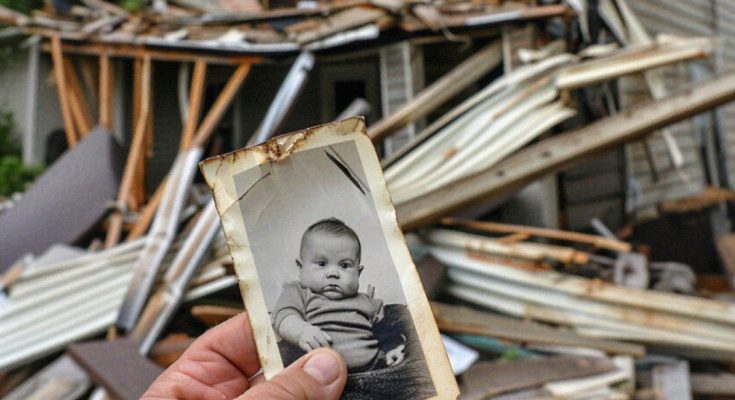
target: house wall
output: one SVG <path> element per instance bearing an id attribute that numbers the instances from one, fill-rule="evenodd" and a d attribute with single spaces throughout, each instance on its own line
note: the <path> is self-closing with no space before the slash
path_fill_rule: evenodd
<path id="1" fill-rule="evenodd" d="M 29 63 L 30 49 L 18 49 L 0 68 L 0 111 L 12 113 L 15 121 L 14 133 L 23 146 L 23 159 L 26 164 L 33 164 L 43 161 L 45 154 L 45 144 L 48 136 L 54 129 L 63 129 L 55 83 L 52 78 L 52 66 L 50 58 L 47 54 L 38 54 L 39 67 L 35 74 Z M 29 108 L 28 102 L 29 88 L 35 78 L 37 83 L 35 109 Z"/>
<path id="2" fill-rule="evenodd" d="M 691 196 L 701 192 L 708 183 L 718 183 L 717 170 L 707 170 L 704 154 L 706 143 L 715 133 L 711 117 L 715 115 L 711 112 L 697 118 L 691 118 L 670 126 L 669 130 L 676 141 L 683 155 L 684 163 L 680 169 L 674 168 L 661 133 L 654 133 L 644 140 L 649 146 L 650 162 L 641 141 L 625 145 L 628 174 L 627 212 L 637 216 L 656 215 L 655 206 L 661 202 Z M 685 2 L 674 2 L 663 0 L 648 0 L 644 1 L 627 1 L 651 35 L 671 34 L 689 37 L 696 36 L 717 36 L 715 28 L 716 16 L 713 4 L 721 2 L 716 0 L 693 0 Z M 714 56 L 693 66 L 689 63 L 681 63 L 661 69 L 667 89 L 674 90 L 718 71 Z M 650 99 L 643 77 L 639 75 L 620 79 L 621 104 L 624 109 Z"/>

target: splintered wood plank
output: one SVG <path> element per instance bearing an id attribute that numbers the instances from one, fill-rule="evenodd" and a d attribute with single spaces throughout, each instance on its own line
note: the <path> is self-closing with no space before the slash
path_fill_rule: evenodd
<path id="1" fill-rule="evenodd" d="M 463 307 L 434 302 L 432 302 L 432 310 L 440 330 L 446 332 L 479 335 L 525 343 L 577 346 L 599 349 L 609 353 L 641 356 L 645 354 L 645 350 L 643 346 L 581 336 L 569 330 L 559 329 L 548 326 Z"/>
<path id="2" fill-rule="evenodd" d="M 113 99 L 113 76 L 114 72 L 108 53 L 102 53 L 99 57 L 99 70 L 99 121 L 102 126 L 107 129 L 112 129 L 112 121 Z"/>
<path id="3" fill-rule="evenodd" d="M 512 362 L 478 362 L 463 374 L 462 399 L 467 400 L 477 400 L 516 390 L 538 386 L 550 382 L 602 374 L 615 370 L 615 366 L 612 361 L 606 358 L 562 356 L 552 356 L 552 357 L 517 360 Z"/>
<path id="4" fill-rule="evenodd" d="M 91 130 L 93 126 L 93 122 L 86 99 L 85 99 L 83 90 L 71 59 L 67 57 L 64 60 L 64 69 L 66 80 L 66 84 L 68 85 L 69 103 L 72 116 L 78 130 L 79 138 L 84 138 Z"/>
<path id="5" fill-rule="evenodd" d="M 338 33 L 375 22 L 387 14 L 382 9 L 354 7 L 356 8 L 350 8 L 327 17 L 316 29 L 306 30 L 297 34 L 295 40 L 300 43 L 304 44 Z"/>
<path id="6" fill-rule="evenodd" d="M 118 205 L 126 204 L 129 197 L 132 186 L 137 164 L 142 156 L 142 147 L 145 137 L 145 132 L 148 121 L 148 113 L 150 109 L 148 102 L 150 101 L 151 61 L 150 57 L 144 57 L 141 75 L 141 111 L 137 120 L 120 188 L 117 201 Z M 106 248 L 114 246 L 119 240 L 122 227 L 122 215 L 121 210 L 115 210 L 111 217 L 106 239 Z"/>
<path id="7" fill-rule="evenodd" d="M 621 252 L 627 252 L 631 251 L 631 245 L 628 243 L 599 236 L 575 232 L 528 226 L 505 224 L 487 221 L 481 221 L 463 220 L 451 218 L 445 218 L 440 221 L 444 225 L 458 227 L 462 227 L 485 232 L 504 233 L 525 233 L 534 236 L 562 240 L 583 243 L 592 245 L 596 247 Z"/>
<path id="8" fill-rule="evenodd" d="M 499 65 L 502 58 L 501 43 L 496 41 L 475 53 L 449 72 L 423 90 L 412 100 L 405 104 L 397 111 L 374 124 L 369 130 L 369 134 L 373 141 L 376 142 L 414 121 L 425 116 L 469 86 L 495 67 Z"/>
<path id="9" fill-rule="evenodd" d="M 410 231 L 432 223 L 453 212 L 501 194 L 520 189 L 527 183 L 632 140 L 638 139 L 647 133 L 731 101 L 735 98 L 735 73 L 731 72 L 700 82 L 695 86 L 683 88 L 665 98 L 640 105 L 634 109 L 596 121 L 582 128 L 560 134 L 526 147 L 496 164 L 472 175 L 457 180 L 446 186 L 405 202 L 396 204 L 397 216 L 404 231 Z"/>
<path id="10" fill-rule="evenodd" d="M 61 39 L 57 36 L 51 36 L 51 44 L 54 76 L 56 81 L 57 89 L 65 131 L 67 142 L 70 148 L 74 147 L 77 142 L 77 136 L 68 100 L 69 98 L 66 84 L 66 80 L 64 70 L 64 62 L 61 44 Z"/>
<path id="11" fill-rule="evenodd" d="M 251 68 L 251 64 L 242 64 L 235 70 L 199 127 L 196 132 L 192 143 L 192 147 L 202 147 L 207 141 L 231 104 L 233 99 L 247 76 Z"/>
<path id="12" fill-rule="evenodd" d="M 200 116 L 205 82 L 206 82 L 206 74 L 207 64 L 205 60 L 197 60 L 194 67 L 190 91 L 188 113 L 184 126 L 180 143 L 180 149 L 187 149 L 191 146 Z"/>

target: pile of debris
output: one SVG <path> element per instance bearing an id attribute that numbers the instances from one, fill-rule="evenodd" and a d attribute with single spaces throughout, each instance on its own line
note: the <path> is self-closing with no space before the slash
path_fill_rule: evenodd
<path id="1" fill-rule="evenodd" d="M 151 7 L 132 11 L 102 0 L 84 0 L 58 12 L 36 11 L 29 16 L 0 7 L 0 21 L 25 34 L 38 35 L 51 55 L 69 150 L 12 208 L 0 214 L 0 270 L 2 274 L 0 301 L 0 394 L 9 399 L 74 399 L 93 390 L 92 397 L 137 398 L 154 377 L 207 328 L 242 310 L 228 253 L 211 198 L 194 183 L 197 164 L 252 66 L 273 55 L 299 54 L 250 144 L 260 143 L 273 135 L 293 104 L 317 51 L 380 39 L 388 42 L 437 33 L 452 40 L 454 33 L 491 39 L 490 43 L 368 129 L 376 143 L 435 111 L 504 63 L 506 72 L 431 122 L 424 130 L 382 160 L 401 226 L 415 245 L 417 265 L 466 399 L 495 398 L 691 398 L 691 394 L 735 396 L 735 304 L 715 299 L 696 287 L 692 270 L 681 264 L 653 262 L 637 248 L 600 228 L 605 236 L 445 217 L 511 193 L 536 179 L 735 98 L 735 74 L 724 75 L 666 94 L 658 67 L 709 57 L 719 45 L 712 38 L 650 37 L 623 0 L 601 1 L 597 10 L 616 42 L 573 43 L 546 35 L 534 48 L 509 50 L 507 37 L 497 26 L 554 20 L 577 24 L 583 38 L 590 38 L 586 6 L 502 1 L 409 2 L 400 0 L 348 0 L 321 2 L 310 8 L 263 9 L 259 2 L 153 1 Z M 151 134 L 151 64 L 160 61 L 194 62 L 177 159 L 166 178 L 149 197 L 142 189 Z M 653 100 L 634 109 L 618 110 L 609 103 L 608 116 L 592 121 L 577 116 L 585 107 L 573 94 L 630 74 L 645 74 Z M 122 151 L 111 137 L 111 57 L 134 57 L 133 131 L 126 160 L 116 158 Z M 99 56 L 98 122 L 93 121 L 70 55 Z M 207 69 L 213 63 L 236 67 L 208 111 L 202 116 Z M 733 238 L 720 241 L 724 264 L 733 264 Z M 117 363 L 141 375 L 121 382 Z M 36 230 L 23 226 L 29 217 L 49 222 Z M 730 192 L 710 203 L 724 208 L 733 198 Z M 107 340 L 77 343 L 107 334 Z M 59 208 L 44 207 L 53 198 Z M 84 243 L 87 250 L 65 246 Z"/>
<path id="2" fill-rule="evenodd" d="M 128 11 L 111 2 L 96 0 L 84 0 L 82 5 L 68 3 L 62 13 L 37 10 L 30 17 L 5 8 L 0 8 L 0 21 L 12 24 L 29 34 L 56 35 L 66 40 L 94 43 L 150 45 L 173 48 L 204 49 L 216 49 L 229 51 L 266 53 L 287 53 L 304 49 L 315 50 L 331 48 L 354 42 L 375 39 L 385 31 L 406 34 L 428 31 L 438 32 L 466 28 L 476 29 L 500 24 L 571 15 L 569 8 L 563 5 L 537 5 L 523 1 L 489 1 L 436 4 L 395 0 L 342 0 L 317 2 L 312 6 L 264 10 L 258 1 L 232 2 L 191 0 L 166 2 L 154 1 L 150 9 Z"/>

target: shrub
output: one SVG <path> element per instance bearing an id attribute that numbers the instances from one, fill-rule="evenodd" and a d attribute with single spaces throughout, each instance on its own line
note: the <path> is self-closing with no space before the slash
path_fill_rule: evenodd
<path id="1" fill-rule="evenodd" d="M 12 130 L 14 125 L 11 113 L 0 113 L 0 197 L 5 197 L 9 196 L 15 192 L 22 192 L 43 172 L 45 168 L 41 165 L 29 166 L 23 165 L 21 158 L 21 149 L 17 142 L 12 135 Z"/>

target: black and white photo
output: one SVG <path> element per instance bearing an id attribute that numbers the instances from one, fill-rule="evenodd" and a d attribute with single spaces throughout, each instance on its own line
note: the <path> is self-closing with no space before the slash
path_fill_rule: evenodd
<path id="1" fill-rule="evenodd" d="M 242 292 L 255 335 L 264 372 L 268 378 L 307 352 L 320 347 L 331 347 L 342 355 L 347 363 L 349 376 L 343 399 L 378 398 L 388 393 L 396 399 L 456 398 L 456 386 L 424 293 L 397 223 L 374 148 L 365 134 L 363 119 L 355 118 L 279 137 L 261 145 L 207 160 L 202 165 L 202 170 L 213 192 L 241 285 Z"/>

